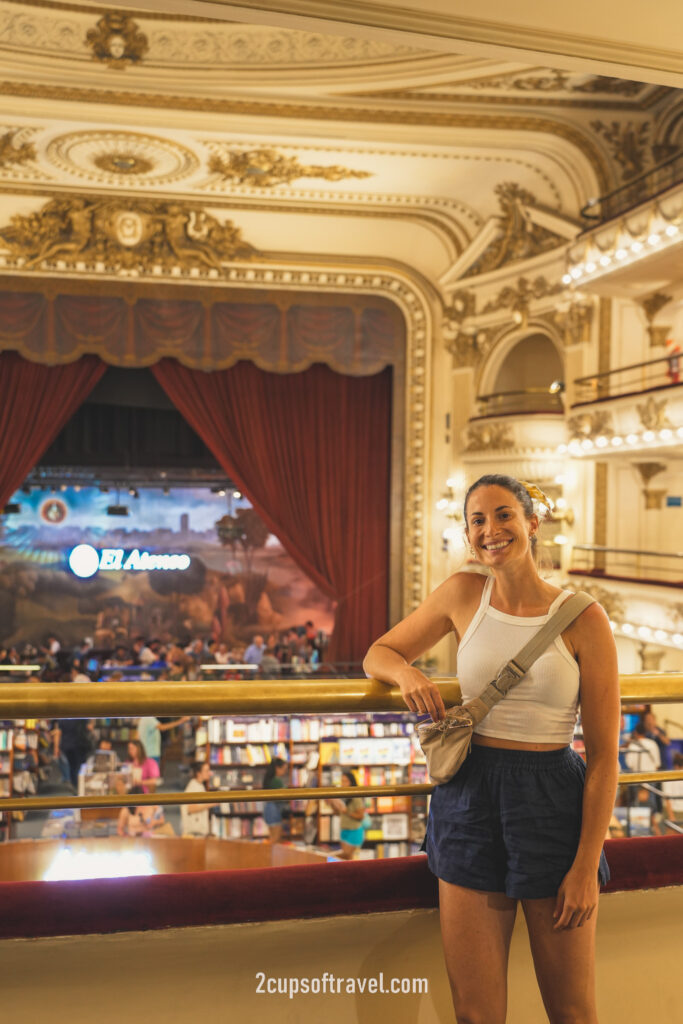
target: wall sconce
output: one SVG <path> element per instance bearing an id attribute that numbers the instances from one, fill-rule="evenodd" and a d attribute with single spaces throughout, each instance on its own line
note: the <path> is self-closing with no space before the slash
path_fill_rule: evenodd
<path id="1" fill-rule="evenodd" d="M 442 512 L 451 523 L 442 533 L 442 549 L 447 553 L 451 542 L 457 542 L 462 539 L 462 532 L 461 525 L 464 519 L 462 507 L 463 503 L 458 486 L 458 481 L 450 477 L 446 482 L 446 488 L 437 502 L 435 507 Z"/>

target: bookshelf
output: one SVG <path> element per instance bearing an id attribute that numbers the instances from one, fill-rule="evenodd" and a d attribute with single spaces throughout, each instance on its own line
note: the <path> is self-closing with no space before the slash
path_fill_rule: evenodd
<path id="1" fill-rule="evenodd" d="M 361 714 L 347 717 L 285 716 L 277 718 L 203 718 L 196 727 L 194 760 L 208 760 L 221 788 L 262 789 L 266 765 L 275 757 L 281 757 L 290 764 L 289 787 L 340 786 L 343 769 L 352 769 L 360 785 L 399 784 L 426 781 L 426 767 L 415 736 L 415 716 Z M 373 797 L 367 804 L 372 827 L 366 831 L 363 857 L 405 856 L 418 851 L 424 835 L 428 805 L 427 797 Z M 293 800 L 285 809 L 285 838 L 313 842 L 330 849 L 339 843 L 340 816 L 322 801 Z M 269 832 L 262 816 L 262 804 L 223 804 L 218 814 L 212 815 L 212 833 L 223 838 L 266 838 Z"/>
<path id="2" fill-rule="evenodd" d="M 13 773 L 13 732 L 12 723 L 3 720 L 0 724 L 0 799 L 10 797 L 12 793 Z M 10 839 L 11 823 L 11 814 L 0 811 L 0 837 Z"/>

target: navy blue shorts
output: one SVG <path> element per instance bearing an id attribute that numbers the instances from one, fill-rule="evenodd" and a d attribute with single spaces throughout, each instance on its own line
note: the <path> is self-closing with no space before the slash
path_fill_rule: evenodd
<path id="1" fill-rule="evenodd" d="M 425 844 L 430 870 L 442 880 L 471 889 L 503 893 L 514 899 L 554 897 L 576 854 L 581 826 L 585 764 L 579 755 L 569 747 L 553 751 L 525 751 L 486 747 L 473 744 L 470 754 L 458 773 L 449 783 L 437 786 L 432 797 Z M 600 860 L 598 875 L 601 885 L 610 879 L 609 868 L 603 851 Z"/>

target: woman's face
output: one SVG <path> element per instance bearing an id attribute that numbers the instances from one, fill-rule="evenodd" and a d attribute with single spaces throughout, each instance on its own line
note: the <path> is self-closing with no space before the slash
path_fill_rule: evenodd
<path id="1" fill-rule="evenodd" d="M 136 761 L 137 757 L 137 749 L 135 744 L 129 741 L 127 748 L 128 756 L 131 761 Z"/>
<path id="2" fill-rule="evenodd" d="M 276 771 L 276 775 L 280 777 L 284 776 L 287 771 L 287 764 L 277 765 Z"/>
<path id="3" fill-rule="evenodd" d="M 466 533 L 476 557 L 482 564 L 495 568 L 528 556 L 530 552 L 530 538 L 538 531 L 538 517 L 534 514 L 528 520 L 518 499 L 508 489 L 495 485 L 482 485 L 469 495 L 466 512 Z"/>

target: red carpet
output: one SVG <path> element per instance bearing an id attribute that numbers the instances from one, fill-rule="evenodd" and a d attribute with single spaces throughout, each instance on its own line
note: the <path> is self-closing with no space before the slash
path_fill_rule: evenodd
<path id="1" fill-rule="evenodd" d="M 0 938 L 47 936 L 141 930 L 392 911 L 437 906 L 437 882 L 428 870 L 425 856 L 384 860 L 297 866 L 280 868 L 177 874 L 116 879 L 49 882 L 0 882 Z M 605 892 L 683 885 L 683 836 L 614 839 L 605 843 L 612 876 Z"/>

